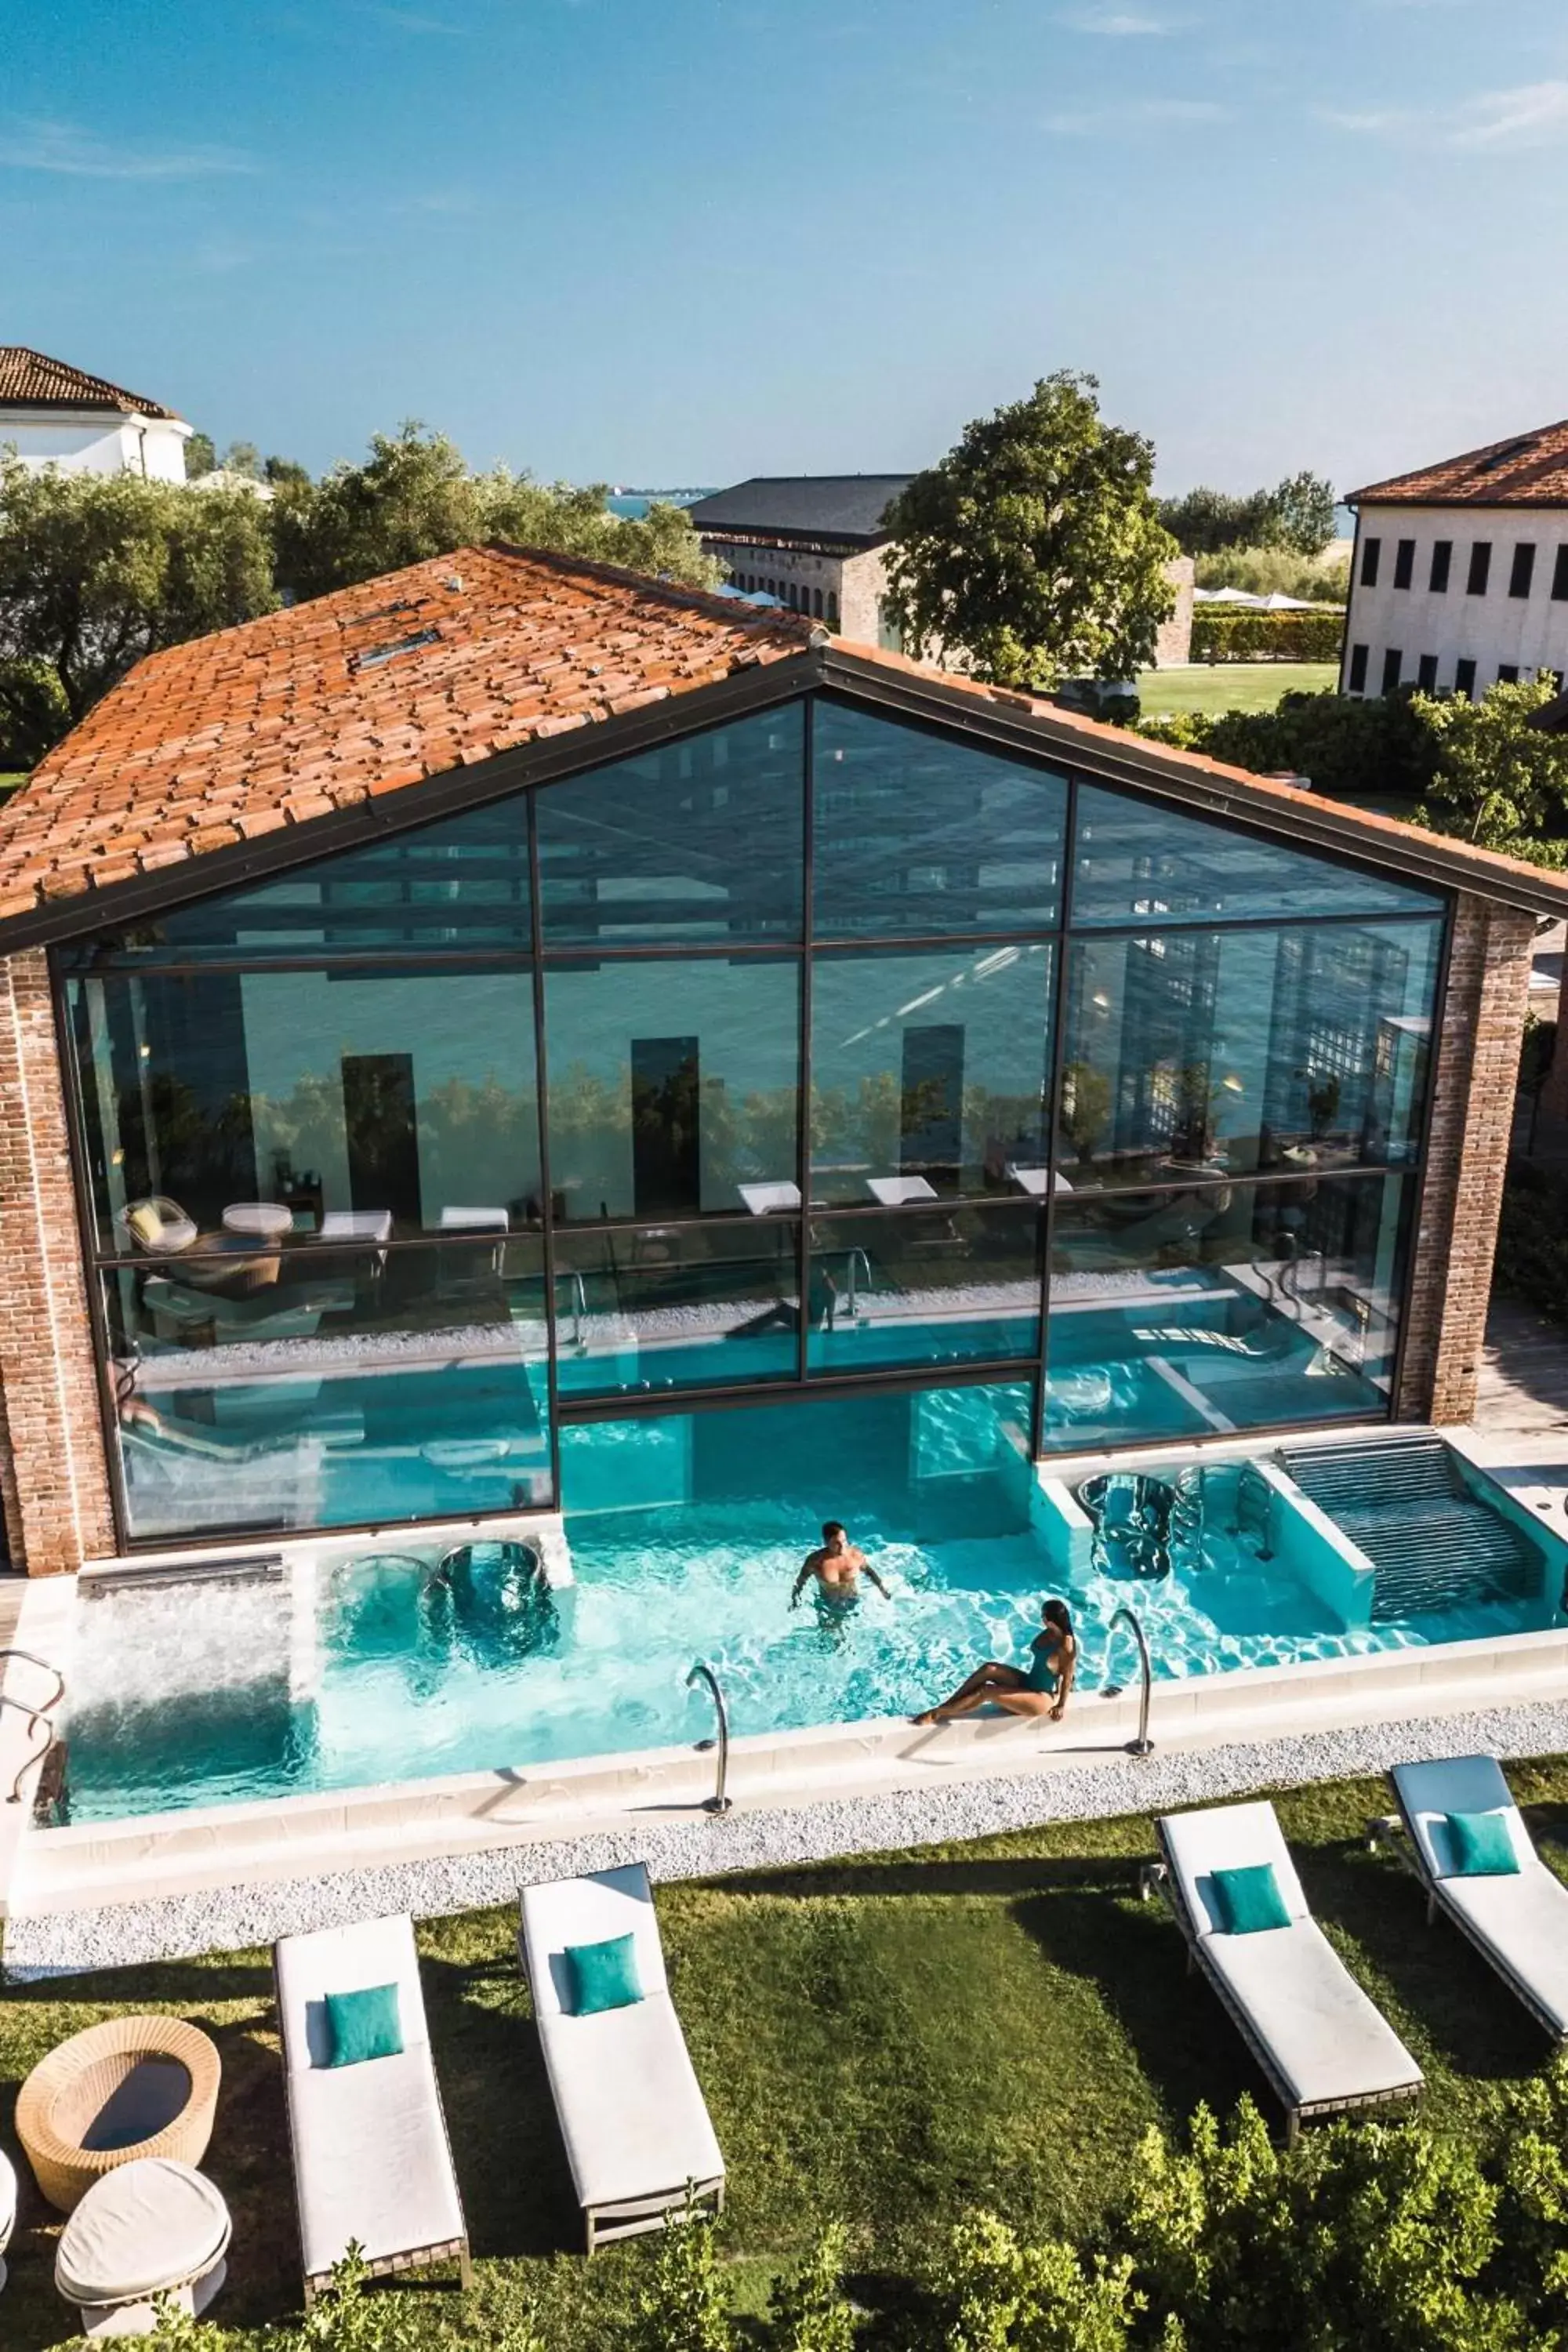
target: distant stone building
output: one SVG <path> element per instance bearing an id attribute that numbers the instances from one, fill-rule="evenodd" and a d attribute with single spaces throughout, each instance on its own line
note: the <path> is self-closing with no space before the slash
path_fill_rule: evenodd
<path id="1" fill-rule="evenodd" d="M 167 407 L 26 347 L 0 345 L 0 449 L 11 446 L 30 472 L 56 467 L 62 471 L 115 475 L 129 472 L 150 479 L 178 483 L 185 481 L 184 446 L 193 428 Z"/>
<path id="2" fill-rule="evenodd" d="M 894 537 L 883 523 L 887 509 L 912 478 L 909 474 L 826 477 L 754 478 L 695 503 L 689 511 L 706 552 L 723 567 L 728 584 L 746 593 L 765 593 L 851 641 L 893 651 L 903 650 L 900 633 L 887 610 L 888 561 Z M 1158 634 L 1156 667 L 1184 665 L 1189 660 L 1193 610 L 1194 563 L 1184 556 L 1167 569 L 1177 597 L 1176 611 Z"/>
<path id="3" fill-rule="evenodd" d="M 1568 423 L 1564 421 L 1369 487 L 1352 494 L 1357 526 L 1341 689 L 1352 696 L 1386 696 L 1402 684 L 1477 698 L 1498 682 L 1568 673 Z"/>

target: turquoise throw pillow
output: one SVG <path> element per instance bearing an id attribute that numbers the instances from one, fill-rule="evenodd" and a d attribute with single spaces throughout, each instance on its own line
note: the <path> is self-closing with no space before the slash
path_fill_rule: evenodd
<path id="1" fill-rule="evenodd" d="M 645 1999 L 637 1964 L 634 1935 L 628 1934 L 594 1945 L 566 1948 L 564 1956 L 573 1991 L 571 2013 L 583 2016 L 636 2004 Z"/>
<path id="2" fill-rule="evenodd" d="M 1278 1884 L 1272 1864 L 1213 1872 L 1212 1881 L 1224 1930 L 1232 1934 L 1247 1934 L 1289 1926 L 1291 1920 Z"/>
<path id="3" fill-rule="evenodd" d="M 1446 1817 L 1456 1875 L 1518 1875 L 1520 1865 L 1504 1813 L 1494 1811 L 1473 1813 L 1449 1813 Z"/>
<path id="4" fill-rule="evenodd" d="M 343 2067 L 403 2053 L 403 2044 L 397 1985 L 390 1984 L 324 1997 L 331 2052 L 327 2063 L 331 2067 Z"/>

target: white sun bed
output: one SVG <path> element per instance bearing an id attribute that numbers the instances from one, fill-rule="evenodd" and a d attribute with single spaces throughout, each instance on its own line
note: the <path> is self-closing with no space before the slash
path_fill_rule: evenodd
<path id="1" fill-rule="evenodd" d="M 725 2168 L 669 1992 L 647 1869 L 640 1864 L 528 1887 L 521 1892 L 520 1952 L 530 1984 L 547 2070 L 580 2208 L 584 2213 L 587 2252 L 605 2242 L 658 2229 L 667 2212 L 685 2207 L 689 2192 L 722 2209 Z M 644 1999 L 632 2005 L 583 2016 L 573 2015 L 566 1948 L 598 1943 L 631 1933 Z"/>
<path id="2" fill-rule="evenodd" d="M 1424 2084 L 1420 2069 L 1312 1920 L 1272 1804 L 1258 1801 L 1160 1818 L 1155 1824 L 1164 1863 L 1145 1874 L 1144 1892 L 1155 1887 L 1168 1898 L 1188 1944 L 1190 1959 L 1203 1970 L 1282 2102 L 1291 2139 L 1304 2118 L 1379 2105 L 1419 2095 Z M 1225 1932 L 1212 1877 L 1215 1871 L 1270 1864 L 1290 1924 L 1243 1935 Z"/>
<path id="3" fill-rule="evenodd" d="M 1539 1858 L 1497 1759 L 1478 1755 L 1396 1767 L 1390 1778 L 1408 1841 L 1403 1853 L 1427 1895 L 1429 1922 L 1439 1909 L 1472 1943 L 1554 2041 L 1568 2041 L 1568 1888 Z M 1502 1814 L 1519 1868 L 1518 1874 L 1457 1875 L 1446 1816 L 1494 1811 Z"/>
<path id="4" fill-rule="evenodd" d="M 373 2276 L 448 2259 L 458 2260 L 465 2288 L 471 2281 L 468 2238 L 429 2044 L 412 1922 L 405 1916 L 280 1939 L 274 1953 L 306 2296 L 311 2301 L 352 2241 L 357 2241 Z M 403 2053 L 340 2067 L 331 2066 L 325 1995 L 396 1984 Z"/>

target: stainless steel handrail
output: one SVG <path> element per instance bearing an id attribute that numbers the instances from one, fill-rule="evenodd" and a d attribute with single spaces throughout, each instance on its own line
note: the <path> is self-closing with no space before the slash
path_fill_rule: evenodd
<path id="1" fill-rule="evenodd" d="M 1133 1633 L 1139 1653 L 1142 1681 L 1142 1693 L 1138 1737 L 1127 1744 L 1127 1752 L 1136 1757 L 1146 1757 L 1152 1752 L 1154 1744 L 1148 1736 L 1148 1728 L 1152 1692 L 1152 1664 L 1146 1635 L 1141 1621 L 1135 1612 L 1126 1605 L 1121 1605 L 1114 1612 L 1108 1625 L 1107 1657 L 1109 1661 L 1112 1637 L 1119 1623 L 1125 1622 Z M 1102 1686 L 1102 1696 L 1121 1696 L 1121 1685 L 1109 1682 Z"/>
<path id="2" fill-rule="evenodd" d="M 704 1681 L 708 1686 L 715 1705 L 718 1725 L 718 1765 L 716 1789 L 713 1797 L 703 1801 L 705 1810 L 715 1815 L 721 1815 L 731 1810 L 731 1802 L 726 1792 L 729 1744 L 729 1723 L 727 1706 L 721 1685 L 714 1672 L 705 1661 L 697 1660 L 686 1676 L 689 1689 Z M 716 1745 L 711 1739 L 698 1743 L 700 1749 L 705 1750 Z"/>
<path id="3" fill-rule="evenodd" d="M 580 1270 L 574 1270 L 571 1276 L 573 1305 L 573 1345 L 580 1349 L 585 1345 L 584 1327 L 588 1310 L 584 1277 Z"/>
<path id="4" fill-rule="evenodd" d="M 857 1247 L 848 1251 L 847 1264 L 847 1307 L 849 1318 L 854 1319 L 858 1312 L 857 1276 L 857 1265 L 863 1269 L 866 1292 L 869 1293 L 873 1286 L 869 1258 L 864 1248 Z"/>
<path id="5" fill-rule="evenodd" d="M 20 1660 L 55 1677 L 57 1687 L 47 1699 L 34 1705 L 0 1687 L 0 1706 L 8 1706 L 27 1717 L 29 1734 L 41 1726 L 46 1735 L 42 1747 L 37 1748 L 21 1762 L 5 1801 L 10 1804 L 22 1802 L 22 1783 L 30 1770 L 46 1760 L 59 1736 L 50 1717 L 65 1695 L 65 1677 L 57 1665 L 21 1647 L 0 1648 L 0 1669 L 11 1661 Z"/>

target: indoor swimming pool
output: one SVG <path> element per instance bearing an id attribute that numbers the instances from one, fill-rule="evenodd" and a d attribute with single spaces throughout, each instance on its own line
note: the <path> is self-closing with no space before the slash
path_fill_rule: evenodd
<path id="1" fill-rule="evenodd" d="M 1558 1623 L 1568 1551 L 1437 1442 L 1379 1436 L 1351 1447 L 1258 1445 L 1258 1459 L 1124 1477 L 1109 1498 L 1067 1483 L 1043 1496 L 1024 1449 L 1028 1391 L 1018 1384 L 608 1422 L 565 1432 L 563 1469 L 574 1581 L 547 1590 L 522 1549 L 496 1542 L 443 1548 L 388 1535 L 302 1577 L 256 1563 L 237 1575 L 131 1579 L 79 1601 L 67 1735 L 65 1817 L 76 1822 L 487 1769 L 536 1771 L 559 1760 L 690 1743 L 711 1729 L 710 1702 L 686 1687 L 692 1661 L 704 1657 L 722 1680 L 736 1737 L 907 1715 L 941 1698 L 981 1658 L 1023 1659 L 1047 1591 L 1068 1599 L 1081 1638 L 1079 1714 L 1110 1671 L 1126 1679 L 1130 1658 L 1107 1655 L 1111 1615 L 1131 1601 L 1147 1629 L 1156 1677 L 1168 1679 L 1539 1630 Z M 826 1517 L 841 1517 L 890 1590 L 841 1613 L 790 1598 L 797 1570 Z"/>

